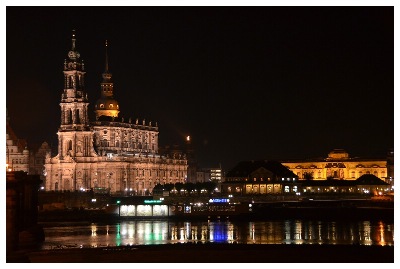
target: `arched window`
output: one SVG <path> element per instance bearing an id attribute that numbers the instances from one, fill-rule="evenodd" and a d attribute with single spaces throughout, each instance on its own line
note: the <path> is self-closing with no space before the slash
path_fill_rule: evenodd
<path id="1" fill-rule="evenodd" d="M 76 119 L 75 123 L 78 124 L 80 124 L 81 123 L 80 118 L 79 108 L 78 110 L 77 108 L 76 113 Z"/>
<path id="2" fill-rule="evenodd" d="M 104 147 L 108 147 L 109 142 L 105 139 L 104 138 L 101 142 L 101 145 Z"/>

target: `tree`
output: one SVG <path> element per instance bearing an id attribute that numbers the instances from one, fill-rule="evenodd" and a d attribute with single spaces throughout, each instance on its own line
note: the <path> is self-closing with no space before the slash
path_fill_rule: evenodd
<path id="1" fill-rule="evenodd" d="M 208 181 L 210 182 L 204 182 L 204 187 L 207 191 L 209 194 L 213 193 L 213 192 L 217 185 L 218 184 L 212 181 Z"/>
<path id="2" fill-rule="evenodd" d="M 190 195 L 195 189 L 195 184 L 190 182 L 188 183 L 186 183 L 185 186 L 186 189 L 189 193 Z"/>
<path id="3" fill-rule="evenodd" d="M 312 180 L 313 178 L 313 174 L 310 172 L 307 172 L 303 173 L 303 178 L 307 180 Z"/>

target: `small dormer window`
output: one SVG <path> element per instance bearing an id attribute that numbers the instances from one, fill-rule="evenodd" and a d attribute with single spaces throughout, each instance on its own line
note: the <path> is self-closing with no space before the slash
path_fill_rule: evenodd
<path id="1" fill-rule="evenodd" d="M 113 108 L 113 104 L 110 104 L 109 107 L 112 108 Z"/>
<path id="2" fill-rule="evenodd" d="M 100 104 L 100 108 L 104 108 L 104 104 Z"/>

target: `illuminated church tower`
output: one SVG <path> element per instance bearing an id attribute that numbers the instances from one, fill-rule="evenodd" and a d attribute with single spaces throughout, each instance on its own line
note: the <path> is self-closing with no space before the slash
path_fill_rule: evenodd
<path id="1" fill-rule="evenodd" d="M 102 116 L 107 116 L 115 118 L 118 117 L 119 111 L 119 105 L 117 101 L 113 98 L 113 94 L 114 88 L 113 89 L 112 75 L 109 71 L 108 66 L 108 54 L 107 49 L 108 45 L 106 40 L 106 55 L 105 72 L 102 74 L 103 80 L 101 84 L 101 98 L 96 102 L 95 106 L 96 120 L 97 120 Z"/>
<path id="2" fill-rule="evenodd" d="M 61 97 L 61 124 L 58 131 L 58 147 L 59 159 L 62 160 L 66 158 L 66 156 L 92 156 L 91 148 L 92 142 L 92 133 L 90 129 L 88 115 L 88 107 L 89 103 L 84 88 L 84 78 L 85 74 L 83 61 L 80 59 L 80 55 L 78 51 L 76 51 L 76 43 L 75 32 L 72 33 L 72 47 L 68 54 L 68 58 L 64 62 L 64 90 Z"/>

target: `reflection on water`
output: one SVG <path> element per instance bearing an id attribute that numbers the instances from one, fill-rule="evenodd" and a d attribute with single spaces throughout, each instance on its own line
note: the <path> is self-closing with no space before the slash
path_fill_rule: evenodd
<path id="1" fill-rule="evenodd" d="M 52 226 L 44 226 L 45 238 L 44 249 L 59 247 L 93 247 L 161 244 L 195 242 L 235 243 L 254 244 L 345 244 L 368 245 L 394 245 L 394 224 L 381 221 L 342 222 L 322 221 L 291 220 L 277 221 L 233 222 L 228 221 L 182 222 L 164 220 L 150 221 L 139 220 L 137 221 L 125 221 L 113 224 L 105 224 L 59 223 Z"/>

